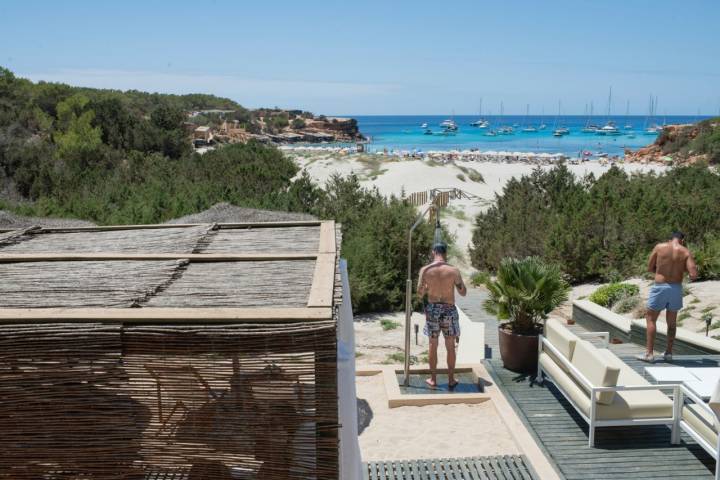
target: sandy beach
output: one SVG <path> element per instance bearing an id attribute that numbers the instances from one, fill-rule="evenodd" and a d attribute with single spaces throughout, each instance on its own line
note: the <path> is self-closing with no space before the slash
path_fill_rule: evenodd
<path id="1" fill-rule="evenodd" d="M 347 175 L 356 173 L 364 186 L 377 188 L 383 194 L 396 196 L 429 190 L 433 188 L 459 188 L 476 198 L 470 199 L 453 200 L 441 218 L 455 236 L 457 262 L 464 271 L 469 272 L 470 268 L 467 257 L 467 252 L 471 241 L 473 220 L 476 215 L 488 207 L 510 179 L 529 174 L 536 168 L 549 169 L 553 167 L 551 163 L 537 164 L 521 162 L 482 162 L 467 160 L 461 156 L 456 160 L 444 164 L 430 159 L 419 159 L 367 154 L 344 154 L 340 151 L 312 150 L 285 150 L 287 154 L 319 184 L 323 184 L 334 174 Z M 568 164 L 568 168 L 579 177 L 591 174 L 599 177 L 611 167 L 594 160 L 579 164 Z M 663 171 L 666 167 L 658 165 L 627 164 L 617 163 L 619 167 L 629 172 Z M 472 181 L 470 172 L 479 173 L 485 181 Z"/>

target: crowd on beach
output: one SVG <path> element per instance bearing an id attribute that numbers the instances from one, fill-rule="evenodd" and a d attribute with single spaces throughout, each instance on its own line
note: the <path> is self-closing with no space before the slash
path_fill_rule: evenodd
<path id="1" fill-rule="evenodd" d="M 563 162 L 578 163 L 597 159 L 601 164 L 611 164 L 624 161 L 620 156 L 594 156 L 584 154 L 574 158 L 561 153 L 547 153 L 496 151 L 481 151 L 477 149 L 463 150 L 434 150 L 430 151 L 414 150 L 398 150 L 385 148 L 374 152 L 363 152 L 368 154 L 403 159 L 409 159 L 430 160 L 442 163 L 446 163 L 458 161 L 468 161 L 502 163 L 519 163 L 545 165 Z M 279 147 L 282 150 L 300 152 L 348 155 L 362 152 L 357 146 L 340 146 L 334 145 L 314 146 L 284 145 Z"/>

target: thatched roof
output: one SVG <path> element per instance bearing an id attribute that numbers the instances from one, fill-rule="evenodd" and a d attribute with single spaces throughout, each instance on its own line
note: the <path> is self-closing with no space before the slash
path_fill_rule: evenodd
<path id="1" fill-rule="evenodd" d="M 34 228 L 0 232 L 0 278 L 0 315 L 9 316 L 5 309 L 76 308 L 162 308 L 305 309 L 319 307 L 328 309 L 339 300 L 336 267 L 339 233 L 333 222 L 295 221 L 291 222 L 224 224 L 180 224 L 174 225 L 56 228 Z"/>

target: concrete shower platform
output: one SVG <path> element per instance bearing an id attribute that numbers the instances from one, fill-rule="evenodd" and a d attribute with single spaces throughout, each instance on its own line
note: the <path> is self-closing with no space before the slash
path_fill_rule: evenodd
<path id="1" fill-rule="evenodd" d="M 447 387 L 447 369 L 438 369 L 438 383 L 440 387 L 436 390 L 432 390 L 424 384 L 430 373 L 428 368 L 410 368 L 411 388 L 403 387 L 404 374 L 402 367 L 397 366 L 369 367 L 357 369 L 357 375 L 371 375 L 382 374 L 389 408 L 405 406 L 420 406 L 440 404 L 473 404 L 480 403 L 490 400 L 490 396 L 484 391 L 484 387 L 489 384 L 490 376 L 482 364 L 457 365 L 456 376 L 461 383 L 455 390 L 449 391 Z"/>

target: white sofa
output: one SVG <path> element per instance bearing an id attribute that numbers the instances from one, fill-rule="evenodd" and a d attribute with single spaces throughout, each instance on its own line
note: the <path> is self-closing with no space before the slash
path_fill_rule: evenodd
<path id="1" fill-rule="evenodd" d="M 713 409 L 693 392 L 688 389 L 683 385 L 681 388 L 681 396 L 682 414 L 679 419 L 679 427 L 689 435 L 716 460 L 715 479 L 720 480 L 720 438 L 718 434 L 718 425 L 719 421 L 717 416 Z"/>
<path id="2" fill-rule="evenodd" d="M 540 336 L 537 381 L 541 384 L 546 377 L 550 379 L 589 425 L 589 446 L 594 446 L 596 427 L 612 426 L 651 425 L 668 425 L 671 429 L 671 443 L 679 443 L 680 408 L 681 404 L 680 385 L 657 385 L 651 384 L 606 348 L 596 348 L 583 337 L 602 337 L 607 345 L 609 335 L 605 332 L 600 333 L 594 332 L 579 336 L 567 329 L 559 320 L 549 319 L 546 323 L 545 334 Z M 672 390 L 674 401 L 661 390 Z"/>

